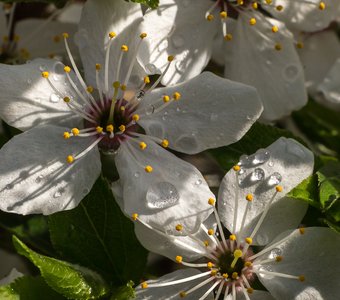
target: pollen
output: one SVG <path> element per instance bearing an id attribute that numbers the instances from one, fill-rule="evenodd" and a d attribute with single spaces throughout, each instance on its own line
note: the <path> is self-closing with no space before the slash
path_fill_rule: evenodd
<path id="1" fill-rule="evenodd" d="M 177 263 L 182 263 L 183 259 L 183 257 L 181 256 L 176 256 L 175 260 L 176 260 Z"/>
<path id="2" fill-rule="evenodd" d="M 149 84 L 150 83 L 150 79 L 149 76 L 145 76 L 144 79 L 143 79 L 145 84 Z"/>
<path id="3" fill-rule="evenodd" d="M 233 272 L 232 274 L 232 278 L 235 279 L 239 278 L 238 277 L 238 273 L 237 272 Z"/>
<path id="4" fill-rule="evenodd" d="M 211 273 L 209 273 L 213 276 L 215 276 L 217 274 L 217 270 L 215 269 L 216 270 L 211 270 Z"/>
<path id="5" fill-rule="evenodd" d="M 68 37 L 69 39 L 69 34 L 67 33 L 62 33 L 63 38 L 67 39 Z"/>
<path id="6" fill-rule="evenodd" d="M 230 34 L 226 34 L 224 37 L 225 40 L 227 41 L 231 41 L 233 37 L 232 34 L 228 33 Z"/>
<path id="7" fill-rule="evenodd" d="M 120 109 L 122 112 L 125 111 L 126 107 L 125 109 L 125 106 L 121 106 Z"/>
<path id="8" fill-rule="evenodd" d="M 106 131 L 112 133 L 113 133 L 114 129 L 114 126 L 110 124 L 111 125 L 107 125 L 106 127 Z"/>
<path id="9" fill-rule="evenodd" d="M 143 282 L 142 284 L 141 282 L 141 288 L 144 289 L 148 288 L 148 286 L 147 282 Z"/>
<path id="10" fill-rule="evenodd" d="M 206 247 L 210 246 L 209 245 L 209 241 L 206 240 L 203 242 Z"/>
<path id="11" fill-rule="evenodd" d="M 69 132 L 64 132 L 63 135 L 64 139 L 69 139 L 71 136 Z"/>
<path id="12" fill-rule="evenodd" d="M 73 128 L 71 131 L 74 136 L 78 136 L 80 132 L 78 128 Z"/>
<path id="13" fill-rule="evenodd" d="M 252 3 L 253 10 L 254 9 L 258 9 L 258 4 L 259 3 L 256 2 Z"/>
<path id="14" fill-rule="evenodd" d="M 73 163 L 74 159 L 75 158 L 71 155 L 68 155 L 66 159 L 66 160 L 69 164 Z"/>
<path id="15" fill-rule="evenodd" d="M 162 147 L 167 148 L 169 144 L 169 141 L 167 139 L 163 139 L 161 143 Z"/>
<path id="16" fill-rule="evenodd" d="M 208 231 L 208 235 L 213 235 L 214 234 L 214 230 L 213 229 L 209 229 Z"/>
<path id="17" fill-rule="evenodd" d="M 48 78 L 49 76 L 49 72 L 45 71 L 46 72 L 42 72 L 41 75 L 43 78 Z"/>
<path id="18" fill-rule="evenodd" d="M 122 44 L 121 49 L 123 52 L 128 52 L 129 49 L 127 45 L 123 45 Z"/>
<path id="19" fill-rule="evenodd" d="M 214 206 L 215 204 L 215 199 L 211 198 L 209 198 L 208 203 L 209 205 Z"/>
<path id="20" fill-rule="evenodd" d="M 229 238 L 231 241 L 235 241 L 236 239 L 236 235 L 233 234 L 229 236 Z"/>
<path id="21" fill-rule="evenodd" d="M 149 165 L 148 164 L 145 168 L 145 170 L 147 173 L 151 173 L 153 170 L 153 168 Z"/>
<path id="22" fill-rule="evenodd" d="M 305 280 L 305 276 L 303 275 L 301 275 L 298 277 L 299 281 L 304 282 Z"/>
<path id="23" fill-rule="evenodd" d="M 69 103 L 71 101 L 70 97 L 66 96 L 63 98 L 63 100 L 65 103 Z"/>
<path id="24" fill-rule="evenodd" d="M 254 25 L 255 25 L 257 21 L 256 20 L 255 18 L 252 18 L 249 20 L 249 24 L 253 26 Z"/>
<path id="25" fill-rule="evenodd" d="M 276 26 L 272 26 L 272 32 L 275 33 L 279 31 L 279 30 L 278 26 L 274 25 Z"/>
<path id="26" fill-rule="evenodd" d="M 246 239 L 245 237 L 245 242 L 250 245 L 252 244 L 252 238 L 248 237 Z"/>
<path id="27" fill-rule="evenodd" d="M 143 150 L 147 147 L 147 144 L 144 142 L 140 142 L 139 145 L 140 149 Z"/>
<path id="28" fill-rule="evenodd" d="M 247 292 L 250 294 L 252 294 L 254 290 L 253 288 L 249 287 L 248 289 L 247 287 Z"/>
<path id="29" fill-rule="evenodd" d="M 276 10 L 278 11 L 282 11 L 283 10 L 283 6 L 282 5 L 278 5 L 277 7 L 276 5 Z"/>
<path id="30" fill-rule="evenodd" d="M 305 229 L 306 228 L 303 227 L 299 228 L 299 230 L 300 234 L 304 234 L 305 233 Z"/>
<path id="31" fill-rule="evenodd" d="M 138 215 L 139 214 L 136 213 L 132 214 L 131 218 L 132 216 L 132 220 L 136 221 L 138 219 Z"/>
<path id="32" fill-rule="evenodd" d="M 215 18 L 214 17 L 212 14 L 208 14 L 210 15 L 207 15 L 206 19 L 209 21 L 211 21 Z"/>
<path id="33" fill-rule="evenodd" d="M 282 192 L 283 191 L 283 187 L 278 185 L 277 187 L 276 185 L 276 191 L 278 192 Z"/>
<path id="34" fill-rule="evenodd" d="M 242 250 L 238 249 L 236 249 L 233 254 L 235 258 L 239 258 L 242 257 L 243 253 L 242 254 Z"/>
<path id="35" fill-rule="evenodd" d="M 110 32 L 109 35 L 110 39 L 114 38 L 116 35 L 116 33 L 114 32 Z"/>
<path id="36" fill-rule="evenodd" d="M 127 88 L 126 84 L 125 86 L 123 83 L 120 87 L 122 91 L 125 91 Z"/>
<path id="37" fill-rule="evenodd" d="M 177 224 L 179 225 L 176 225 L 175 229 L 177 230 L 175 231 L 182 231 L 183 230 L 183 226 L 181 224 Z"/>
<path id="38" fill-rule="evenodd" d="M 207 264 L 207 268 L 211 269 L 212 267 L 213 269 L 214 264 L 212 262 L 208 262 Z"/>
<path id="39" fill-rule="evenodd" d="M 277 262 L 281 262 L 283 259 L 283 257 L 281 256 L 276 256 L 275 259 Z"/>
<path id="40" fill-rule="evenodd" d="M 251 194 L 247 194 L 246 196 L 246 200 L 250 202 L 253 201 L 253 195 Z"/>
<path id="41" fill-rule="evenodd" d="M 65 66 L 64 69 L 64 70 L 66 73 L 70 73 L 71 69 L 69 66 Z"/>
<path id="42" fill-rule="evenodd" d="M 56 43 L 60 42 L 61 38 L 59 35 L 57 35 L 53 37 L 53 41 Z"/>
<path id="43" fill-rule="evenodd" d="M 282 45 L 279 43 L 275 44 L 275 48 L 274 46 L 275 50 L 279 51 L 282 50 Z"/>
<path id="44" fill-rule="evenodd" d="M 220 14 L 220 18 L 222 19 L 226 19 L 227 17 L 227 12 L 225 11 L 221 11 Z"/>
<path id="45" fill-rule="evenodd" d="M 226 273 L 223 273 L 222 275 L 224 279 L 226 279 L 230 276 Z"/>
<path id="46" fill-rule="evenodd" d="M 94 89 L 92 86 L 88 86 L 86 90 L 87 90 L 88 93 L 93 93 Z"/>
<path id="47" fill-rule="evenodd" d="M 183 298 L 187 296 L 187 293 L 183 291 L 179 293 L 179 295 L 182 299 Z"/>
<path id="48" fill-rule="evenodd" d="M 120 82 L 118 81 L 114 81 L 116 82 L 112 82 L 114 83 L 112 84 L 115 89 L 118 89 L 120 86 Z"/>
<path id="49" fill-rule="evenodd" d="M 304 46 L 303 42 L 297 42 L 296 46 L 297 46 L 298 49 L 303 49 L 304 47 Z"/>
<path id="50" fill-rule="evenodd" d="M 125 125 L 121 125 L 120 124 L 119 129 L 121 132 L 125 132 L 126 129 Z"/>
<path id="51" fill-rule="evenodd" d="M 252 262 L 248 261 L 247 260 L 244 264 L 245 267 L 251 267 L 252 266 Z"/>
<path id="52" fill-rule="evenodd" d="M 233 168 L 233 170 L 237 172 L 238 171 L 240 170 L 240 166 L 239 165 L 235 165 Z"/>
<path id="53" fill-rule="evenodd" d="M 99 126 L 96 127 L 96 132 L 98 133 L 102 133 L 103 132 L 103 128 Z"/>
<path id="54" fill-rule="evenodd" d="M 147 33 L 141 33 L 140 36 L 141 39 L 143 39 L 147 37 Z"/>
<path id="55" fill-rule="evenodd" d="M 132 120 L 136 122 L 140 119 L 140 116 L 138 114 L 134 114 L 132 117 Z"/>
<path id="56" fill-rule="evenodd" d="M 168 60 L 167 58 L 168 62 L 172 62 L 174 60 L 174 56 L 172 55 L 168 56 Z"/>
<path id="57" fill-rule="evenodd" d="M 179 92 L 175 92 L 173 95 L 174 100 L 176 100 L 176 101 L 180 99 L 181 98 L 181 94 Z"/>
<path id="58" fill-rule="evenodd" d="M 96 64 L 95 67 L 98 72 L 101 68 L 101 64 Z"/>
<path id="59" fill-rule="evenodd" d="M 170 97 L 168 95 L 164 95 L 162 98 L 164 103 L 166 103 L 170 101 Z"/>
<path id="60" fill-rule="evenodd" d="M 322 0 L 319 4 L 319 8 L 320 10 L 324 10 L 326 7 L 326 5 Z"/>

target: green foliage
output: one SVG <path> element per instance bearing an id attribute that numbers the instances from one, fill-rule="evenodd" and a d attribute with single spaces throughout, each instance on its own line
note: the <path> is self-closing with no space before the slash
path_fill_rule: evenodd
<path id="1" fill-rule="evenodd" d="M 36 277 L 24 276 L 17 279 L 13 282 L 5 286 L 0 286 L 0 299 L 5 300 L 24 300 L 41 299 L 43 294 L 44 299 L 55 300 L 65 300 L 66 298 L 56 292 L 48 286 L 42 277 Z"/>
<path id="2" fill-rule="evenodd" d="M 134 283 L 131 281 L 124 286 L 117 288 L 112 295 L 110 299 L 111 300 L 122 300 L 131 299 L 135 298 L 135 291 L 133 287 Z"/>
<path id="3" fill-rule="evenodd" d="M 293 138 L 303 143 L 289 131 L 280 129 L 269 125 L 265 125 L 260 123 L 255 123 L 247 133 L 246 133 L 241 140 L 229 146 L 217 148 L 209 151 L 209 152 L 217 161 L 220 165 L 224 171 L 227 171 L 234 165 L 239 161 L 239 157 L 244 154 L 248 155 L 254 153 L 261 148 L 265 148 L 274 142 L 281 137 Z"/>
<path id="4" fill-rule="evenodd" d="M 143 4 L 153 9 L 157 8 L 159 5 L 159 0 L 124 0 L 127 2 L 133 2 Z"/>
<path id="5" fill-rule="evenodd" d="M 16 2 L 17 3 L 27 3 L 32 2 L 47 3 L 54 4 L 58 7 L 63 7 L 66 3 L 69 0 L 0 0 L 3 2 L 12 3 Z"/>
<path id="6" fill-rule="evenodd" d="M 73 263 L 77 263 L 92 269 L 103 275 L 111 284 L 117 287 L 125 284 L 130 280 L 139 282 L 145 266 L 147 253 L 145 249 L 140 245 L 135 236 L 132 222 L 123 215 L 113 196 L 111 191 L 106 181 L 99 177 L 92 190 L 75 210 L 61 212 L 50 216 L 49 223 L 52 243 L 63 258 Z"/>
<path id="7" fill-rule="evenodd" d="M 86 268 L 75 265 L 59 260 L 41 255 L 30 249 L 16 237 L 13 235 L 13 243 L 18 253 L 29 259 L 34 265 L 38 267 L 43 278 L 50 287 L 67 298 L 72 299 L 97 299 L 107 294 L 108 292 L 108 287 L 102 278 L 96 273 Z"/>

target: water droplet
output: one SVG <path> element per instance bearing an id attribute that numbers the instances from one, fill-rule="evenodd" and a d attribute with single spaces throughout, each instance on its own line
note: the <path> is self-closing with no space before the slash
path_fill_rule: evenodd
<path id="1" fill-rule="evenodd" d="M 50 95 L 50 101 L 53 103 L 58 103 L 60 100 L 60 98 L 57 94 L 53 93 Z"/>
<path id="2" fill-rule="evenodd" d="M 276 258 L 277 256 L 281 256 L 282 252 L 281 249 L 277 248 L 274 248 L 270 253 L 270 258 Z"/>
<path id="3" fill-rule="evenodd" d="M 41 71 L 45 71 L 46 70 L 46 66 L 47 65 L 43 64 L 39 66 L 39 70 Z"/>
<path id="4" fill-rule="evenodd" d="M 299 73 L 299 68 L 295 65 L 291 64 L 287 66 L 286 66 L 283 71 L 283 76 L 286 80 L 291 81 L 292 81 L 296 80 L 300 72 Z"/>
<path id="5" fill-rule="evenodd" d="M 40 183 L 43 179 L 44 176 L 42 175 L 38 175 L 40 176 L 36 177 L 35 181 L 36 183 Z"/>
<path id="6" fill-rule="evenodd" d="M 195 181 L 195 185 L 201 185 L 202 184 L 202 180 L 200 179 L 199 179 Z"/>
<path id="7" fill-rule="evenodd" d="M 282 175 L 280 173 L 276 172 L 274 172 L 268 179 L 268 185 L 272 186 L 277 185 L 282 181 Z"/>
<path id="8" fill-rule="evenodd" d="M 159 182 L 150 186 L 147 191 L 146 195 L 146 199 L 148 207 L 154 209 L 160 209 L 170 207 L 176 204 L 179 200 L 179 195 L 177 190 L 175 186 L 168 182 Z"/>
<path id="9" fill-rule="evenodd" d="M 244 167 L 243 169 L 242 166 L 238 172 L 239 175 L 241 175 L 245 173 Z"/>
<path id="10" fill-rule="evenodd" d="M 154 113 L 155 107 L 152 105 L 150 105 L 146 110 L 146 115 L 150 115 Z"/>
<path id="11" fill-rule="evenodd" d="M 257 165 L 262 164 L 269 160 L 270 156 L 270 155 L 269 151 L 266 151 L 262 149 L 259 149 L 254 155 L 254 157 L 252 161 L 253 165 Z"/>
<path id="12" fill-rule="evenodd" d="M 168 114 L 168 113 L 166 110 L 163 114 L 162 119 L 163 121 L 167 120 Z"/>
<path id="13" fill-rule="evenodd" d="M 218 118 L 218 114 L 214 113 L 213 112 L 210 116 L 210 121 L 216 121 Z"/>
<path id="14" fill-rule="evenodd" d="M 265 245 L 267 244 L 269 240 L 268 241 L 268 236 L 263 234 L 258 234 L 256 237 L 256 242 L 260 245 Z"/>
<path id="15" fill-rule="evenodd" d="M 249 157 L 247 155 L 243 155 L 240 157 L 239 164 L 241 166 L 250 164 L 249 163 Z"/>
<path id="16" fill-rule="evenodd" d="M 251 180 L 251 181 L 255 182 L 263 180 L 265 176 L 265 174 L 264 170 L 260 168 L 256 168 L 252 173 L 250 178 Z"/>
<path id="17" fill-rule="evenodd" d="M 175 34 L 177 35 L 174 35 L 171 39 L 175 48 L 179 48 L 183 46 L 185 42 L 183 37 L 181 35 Z"/>
<path id="18" fill-rule="evenodd" d="M 154 64 L 149 64 L 151 63 L 147 64 L 146 63 L 145 68 L 148 74 L 149 73 L 153 74 L 157 73 L 158 69 L 157 68 Z"/>
<path id="19" fill-rule="evenodd" d="M 268 166 L 273 167 L 274 165 L 273 161 L 269 161 L 268 164 Z"/>
<path id="20" fill-rule="evenodd" d="M 62 193 L 60 191 L 56 191 L 53 196 L 54 198 L 58 198 L 61 197 Z"/>
<path id="21" fill-rule="evenodd" d="M 138 178 L 140 176 L 140 172 L 135 172 L 134 175 L 134 177 Z"/>
<path id="22" fill-rule="evenodd" d="M 169 40 L 165 39 L 159 44 L 158 49 L 161 53 L 163 51 L 168 47 L 168 41 Z"/>

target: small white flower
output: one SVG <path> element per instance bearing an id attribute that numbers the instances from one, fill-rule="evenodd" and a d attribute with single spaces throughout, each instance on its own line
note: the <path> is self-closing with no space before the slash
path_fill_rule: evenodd
<path id="1" fill-rule="evenodd" d="M 57 211 L 74 208 L 89 191 L 100 172 L 101 167 L 99 151 L 115 155 L 114 160 L 119 173 L 124 201 L 122 207 L 126 213 L 132 214 L 137 208 L 142 219 L 156 226 L 173 228 L 174 220 L 168 218 L 176 213 L 178 218 L 185 218 L 185 225 L 195 231 L 198 226 L 196 212 L 206 208 L 202 218 L 206 217 L 210 210 L 205 200 L 211 193 L 201 174 L 191 165 L 179 159 L 164 148 L 192 154 L 208 149 L 232 143 L 240 139 L 261 114 L 262 105 L 254 88 L 220 78 L 207 72 L 187 82 L 167 88 L 155 88 L 164 75 L 166 70 L 151 87 L 146 87 L 150 80 L 136 61 L 136 55 L 147 37 L 145 33 L 137 34 L 137 26 L 142 16 L 139 6 L 123 2 L 89 1 L 85 5 L 77 38 L 87 80 L 92 86 L 87 85 L 81 76 L 68 47 L 68 34 L 64 33 L 64 40 L 72 68 L 56 61 L 39 59 L 22 66 L 1 65 L 0 70 L 1 78 L 0 115 L 8 123 L 26 132 L 15 137 L 0 150 L 4 162 L 0 167 L 0 173 L 5 175 L 0 178 L 1 209 L 22 214 L 35 213 L 49 214 Z M 189 200 L 194 195 L 200 195 L 195 199 L 203 205 L 195 208 Z M 170 55 L 166 64 L 170 67 L 174 59 Z M 116 35 L 111 27 L 115 27 L 123 33 Z M 180 210 L 177 203 L 183 204 Z"/>
<path id="2" fill-rule="evenodd" d="M 189 234 L 181 223 L 175 227 L 182 235 L 172 236 L 146 225 L 134 215 L 136 232 L 143 245 L 150 250 L 164 255 L 191 269 L 180 270 L 162 277 L 157 280 L 144 282 L 137 290 L 137 299 L 178 299 L 183 296 L 187 299 L 218 299 L 223 294 L 225 299 L 336 299 L 338 293 L 339 269 L 335 267 L 340 261 L 338 250 L 340 246 L 340 236 L 328 228 L 304 228 L 296 229 L 307 209 L 308 204 L 287 198 L 285 194 L 313 172 L 313 153 L 292 139 L 281 138 L 266 149 L 261 150 L 250 156 L 241 157 L 240 163 L 227 173 L 223 180 L 219 191 L 217 212 L 214 198 L 207 200 L 214 210 L 214 218 L 207 219 L 195 234 Z M 269 292 L 256 290 L 253 285 L 257 277 Z M 230 233 L 229 237 L 224 234 L 222 223 Z"/>
<path id="3" fill-rule="evenodd" d="M 335 16 L 333 1 L 284 1 L 280 0 L 268 1 L 242 1 L 220 0 L 216 1 L 204 0 L 161 0 L 159 9 L 146 12 L 143 26 L 151 28 L 145 56 L 141 55 L 140 60 L 147 61 L 159 69 L 164 70 L 163 57 L 169 53 L 176 55 L 177 61 L 163 78 L 162 84 L 171 84 L 192 78 L 204 68 L 212 55 L 221 63 L 225 65 L 225 77 L 237 81 L 256 87 L 264 104 L 263 120 L 270 121 L 279 119 L 306 104 L 307 96 L 305 91 L 303 70 L 295 47 L 296 43 L 292 34 L 286 27 L 311 31 L 324 29 Z"/>

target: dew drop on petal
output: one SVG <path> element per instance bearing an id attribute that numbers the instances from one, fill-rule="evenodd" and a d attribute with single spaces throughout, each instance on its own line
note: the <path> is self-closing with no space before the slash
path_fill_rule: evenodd
<path id="1" fill-rule="evenodd" d="M 261 245 L 265 245 L 267 244 L 269 240 L 267 235 L 263 234 L 257 234 L 256 237 L 256 242 Z"/>
<path id="2" fill-rule="evenodd" d="M 268 181 L 268 185 L 271 186 L 278 185 L 282 180 L 282 175 L 280 173 L 276 172 L 273 173 L 273 174 L 269 176 Z"/>
<path id="3" fill-rule="evenodd" d="M 174 205 L 179 201 L 179 194 L 175 186 L 168 182 L 159 182 L 150 186 L 147 191 L 146 196 L 147 206 L 152 209 L 161 209 L 173 206 Z"/>
<path id="4" fill-rule="evenodd" d="M 260 150 L 256 152 L 253 157 L 254 157 L 252 161 L 253 165 L 257 165 L 262 164 L 269 160 L 270 156 L 270 155 L 269 151 L 261 150 Z"/>
<path id="5" fill-rule="evenodd" d="M 60 191 L 56 191 L 53 195 L 54 198 L 58 198 L 61 197 L 62 193 Z"/>
<path id="6" fill-rule="evenodd" d="M 270 258 L 276 258 L 277 256 L 281 256 L 282 252 L 281 249 L 277 248 L 274 248 L 270 253 Z"/>
<path id="7" fill-rule="evenodd" d="M 239 164 L 241 166 L 243 166 L 249 164 L 249 157 L 247 155 L 243 155 L 240 157 Z"/>
<path id="8" fill-rule="evenodd" d="M 273 161 L 269 161 L 268 164 L 268 166 L 273 167 L 274 165 Z"/>
<path id="9" fill-rule="evenodd" d="M 195 181 L 195 185 L 201 185 L 202 184 L 202 180 L 200 179 L 199 179 Z"/>
<path id="10" fill-rule="evenodd" d="M 140 177 L 140 172 L 135 172 L 134 175 L 135 179 L 136 178 Z"/>
<path id="11" fill-rule="evenodd" d="M 296 65 L 290 64 L 285 67 L 283 71 L 283 75 L 284 79 L 288 81 L 292 81 L 296 80 L 299 74 L 299 69 Z"/>
<path id="12" fill-rule="evenodd" d="M 154 113 L 155 107 L 152 105 L 148 106 L 148 108 L 146 110 L 146 115 L 150 115 Z"/>
<path id="13" fill-rule="evenodd" d="M 60 100 L 60 98 L 57 94 L 53 93 L 50 95 L 50 101 L 53 103 L 58 103 Z"/>
<path id="14" fill-rule="evenodd" d="M 39 66 L 39 70 L 41 71 L 45 71 L 46 70 L 46 66 L 47 65 L 43 64 Z"/>
<path id="15" fill-rule="evenodd" d="M 265 173 L 263 169 L 259 168 L 255 168 L 255 169 L 251 174 L 250 180 L 254 182 L 257 182 L 263 180 L 265 176 Z"/>

